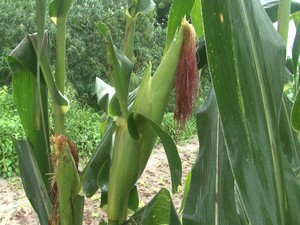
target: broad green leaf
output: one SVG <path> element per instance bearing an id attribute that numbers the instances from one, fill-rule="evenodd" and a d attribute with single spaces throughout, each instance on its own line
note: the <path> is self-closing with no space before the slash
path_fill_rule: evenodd
<path id="1" fill-rule="evenodd" d="M 136 224 L 147 225 L 166 224 L 179 225 L 181 224 L 178 217 L 169 193 L 166 189 L 161 189 L 153 199 L 145 206 L 136 212 L 129 220 L 124 223 L 124 225 Z"/>
<path id="2" fill-rule="evenodd" d="M 47 225 L 51 214 L 52 205 L 50 199 L 48 195 L 48 190 L 44 184 L 43 179 L 38 166 L 36 158 L 33 153 L 33 150 L 30 143 L 26 140 L 15 140 L 13 141 L 17 154 L 19 163 L 20 173 L 22 180 L 23 185 L 26 195 L 34 209 L 38 215 L 41 225 Z"/>
<path id="3" fill-rule="evenodd" d="M 195 0 L 184 0 L 186 1 L 178 0 L 174 0 L 170 10 L 170 13 L 168 19 L 168 25 L 167 29 L 166 42 L 165 46 L 164 53 L 166 53 L 170 46 L 173 40 L 177 30 L 180 27 L 182 19 L 185 16 L 189 16 L 190 13 L 194 4 Z"/>
<path id="4" fill-rule="evenodd" d="M 183 224 L 210 224 L 235 225 L 240 224 L 235 201 L 234 184 L 234 180 L 228 158 L 221 125 L 219 114 L 213 89 L 211 90 L 204 104 L 197 113 L 197 126 L 199 142 L 200 147 L 198 157 L 194 166 L 193 166 L 190 186 L 183 213 Z"/>
<path id="5" fill-rule="evenodd" d="M 42 176 L 47 190 L 49 190 L 48 174 L 51 173 L 49 158 L 50 152 L 49 142 L 48 107 L 47 88 L 43 79 L 41 79 L 40 88 L 40 94 L 42 110 L 40 116 L 37 116 L 36 107 L 37 96 L 36 92 L 37 88 L 36 77 L 37 72 L 36 68 L 37 58 L 33 48 L 29 40 L 25 38 L 11 54 L 8 58 L 8 62 L 13 75 L 13 79 L 12 83 L 14 100 L 25 132 L 29 139 Z"/>
<path id="6" fill-rule="evenodd" d="M 55 24 L 56 24 L 56 20 L 59 18 L 66 18 L 69 12 L 74 0 L 54 0 L 50 3 L 49 8 L 49 12 L 50 16 Z"/>
<path id="7" fill-rule="evenodd" d="M 139 129 L 143 129 L 138 124 L 134 124 L 136 123 L 135 118 L 139 117 L 146 121 L 155 131 L 161 140 L 162 143 L 166 154 L 169 165 L 172 183 L 172 192 L 176 194 L 178 186 L 181 185 L 182 169 L 181 161 L 175 144 L 170 135 L 165 131 L 157 124 L 150 118 L 142 114 L 133 112 L 129 115 L 128 120 L 128 129 L 131 135 L 135 140 L 139 140 Z"/>
<path id="8" fill-rule="evenodd" d="M 110 153 L 112 148 L 112 136 L 115 131 L 116 127 L 115 123 L 114 123 L 112 118 L 108 118 L 107 124 L 106 125 L 105 132 L 97 148 L 88 162 L 82 173 L 82 184 L 83 190 L 87 197 L 90 197 L 94 195 L 94 194 L 98 189 L 99 188 L 97 182 L 98 175 L 102 167 L 106 160 L 110 157 Z"/>
<path id="9" fill-rule="evenodd" d="M 292 53 L 293 70 L 293 73 L 296 74 L 298 73 L 298 68 L 297 70 L 298 65 L 300 50 L 300 24 L 298 24 L 296 33 L 293 44 Z"/>
<path id="10" fill-rule="evenodd" d="M 272 22 L 276 22 L 278 17 L 278 14 L 279 0 L 260 0 L 260 1 L 268 15 Z M 292 0 L 291 3 L 291 14 L 296 12 L 300 10 L 300 4 L 299 0 Z"/>
<path id="11" fill-rule="evenodd" d="M 202 19 L 201 1 L 202 0 L 195 0 L 195 1 L 191 10 L 190 15 L 192 23 L 195 29 L 196 33 L 198 39 L 204 36 L 203 24 Z"/>
<path id="12" fill-rule="evenodd" d="M 123 113 L 127 113 L 128 101 L 128 97 L 129 85 L 131 74 L 133 67 L 132 62 L 119 50 L 113 45 L 112 39 L 108 28 L 102 23 L 97 23 L 96 26 L 97 28 L 105 38 L 106 40 L 107 57 L 108 63 L 108 67 L 113 85 L 115 89 L 118 100 Z"/>
<path id="13" fill-rule="evenodd" d="M 204 0 L 202 4 L 208 60 L 214 87 L 230 163 L 235 178 L 237 190 L 240 194 L 250 224 L 285 224 L 287 213 L 285 207 L 285 183 L 280 156 L 281 152 L 278 125 L 279 120 L 285 69 L 285 46 L 262 7 L 258 0 L 243 0 L 236 2 L 219 0 L 212 4 L 209 0 Z M 292 215 L 297 217 L 298 213 Z"/>

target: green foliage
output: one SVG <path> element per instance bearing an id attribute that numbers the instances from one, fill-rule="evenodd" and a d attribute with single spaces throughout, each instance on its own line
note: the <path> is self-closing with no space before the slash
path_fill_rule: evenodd
<path id="1" fill-rule="evenodd" d="M 11 90 L 8 86 L 4 86 L 0 88 L 0 105 L 1 109 L 0 116 L 0 173 L 4 178 L 12 176 L 19 173 L 17 157 L 12 143 L 12 138 L 21 138 L 24 134 L 17 111 L 14 104 Z"/>

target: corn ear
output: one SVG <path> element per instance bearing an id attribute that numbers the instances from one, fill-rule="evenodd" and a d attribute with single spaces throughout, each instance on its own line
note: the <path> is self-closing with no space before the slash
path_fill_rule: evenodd
<path id="1" fill-rule="evenodd" d="M 83 210 L 82 203 L 83 205 L 83 197 L 79 196 L 78 194 L 80 190 L 80 179 L 78 171 L 78 157 L 75 149 L 72 143 L 67 140 L 65 136 L 61 135 L 54 135 L 51 140 L 54 154 L 54 177 L 53 184 L 54 194 L 54 198 L 58 204 L 53 203 L 60 208 L 58 209 L 53 209 L 53 218 L 58 216 L 54 214 L 59 213 L 59 220 L 61 225 L 65 225 L 76 224 L 80 223 L 76 218 L 78 214 L 83 214 L 75 211 L 76 209 Z M 74 202 L 75 204 L 76 207 L 74 207 Z"/>

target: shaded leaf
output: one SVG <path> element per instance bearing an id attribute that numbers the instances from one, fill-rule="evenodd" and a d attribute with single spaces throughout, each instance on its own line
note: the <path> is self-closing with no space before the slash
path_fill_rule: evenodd
<path id="1" fill-rule="evenodd" d="M 181 183 L 182 171 L 182 167 L 180 158 L 175 144 L 170 135 L 151 119 L 143 114 L 137 113 L 134 112 L 129 115 L 128 125 L 128 129 L 131 136 L 132 137 L 138 139 L 139 135 L 138 131 L 138 127 L 136 126 L 134 117 L 138 116 L 139 117 L 143 118 L 147 123 L 149 123 L 155 131 L 161 140 L 162 143 L 167 156 L 168 161 L 171 175 L 172 185 L 172 191 L 173 193 L 177 192 L 177 188 Z"/>
<path id="2" fill-rule="evenodd" d="M 82 184 L 83 190 L 87 197 L 90 197 L 94 195 L 94 194 L 98 189 L 99 188 L 97 182 L 98 175 L 102 167 L 106 160 L 110 157 L 110 153 L 112 148 L 112 136 L 115 131 L 116 127 L 116 126 L 112 118 L 108 118 L 108 120 L 106 126 L 105 132 L 97 148 L 88 162 L 82 174 Z"/>
<path id="3" fill-rule="evenodd" d="M 165 189 L 161 189 L 153 199 L 145 206 L 139 210 L 127 221 L 123 224 L 126 225 L 139 224 L 143 225 L 166 224 L 178 225 L 181 224 L 177 215 L 172 201 L 169 192 Z"/>
<path id="4" fill-rule="evenodd" d="M 34 209 L 38 215 L 40 223 L 43 225 L 47 225 L 50 217 L 52 206 L 50 199 L 49 200 L 48 192 L 44 184 L 42 176 L 32 149 L 30 143 L 26 140 L 14 140 L 13 142 L 17 153 L 18 157 L 20 172 L 24 189 L 29 200 Z"/>
<path id="5" fill-rule="evenodd" d="M 97 77 L 96 76 L 96 81 L 95 86 L 97 98 L 98 103 L 100 106 L 103 111 L 104 109 L 104 112 L 108 113 L 108 106 L 110 101 L 112 97 L 115 93 L 115 89 L 106 83 L 101 79 Z"/>
<path id="6" fill-rule="evenodd" d="M 197 126 L 200 150 L 198 157 L 192 170 L 191 182 L 183 213 L 183 224 L 220 224 L 225 225 L 240 224 L 239 218 L 236 207 L 234 188 L 234 179 L 231 170 L 228 158 L 217 106 L 214 91 L 211 90 L 204 104 L 197 113 Z"/>

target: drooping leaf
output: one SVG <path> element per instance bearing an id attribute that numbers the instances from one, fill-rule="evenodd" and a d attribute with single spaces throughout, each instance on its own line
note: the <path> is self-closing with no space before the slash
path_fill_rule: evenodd
<path id="1" fill-rule="evenodd" d="M 299 117 L 300 113 L 300 89 L 298 89 L 296 97 L 292 108 L 291 119 L 292 124 L 293 128 L 299 132 L 300 130 L 300 115 Z"/>
<path id="2" fill-rule="evenodd" d="M 52 206 L 50 199 L 48 195 L 48 190 L 44 184 L 43 179 L 38 166 L 35 155 L 33 154 L 33 150 L 30 144 L 27 140 L 15 140 L 13 141 L 18 157 L 20 172 L 24 189 L 29 200 L 34 209 L 38 215 L 40 223 L 43 225 L 47 225 L 50 217 Z"/>
<path id="3" fill-rule="evenodd" d="M 175 208 L 171 199 L 170 194 L 166 189 L 161 189 L 153 199 L 145 206 L 136 212 L 129 220 L 124 223 L 124 225 L 137 224 L 145 225 L 164 224 L 180 225 L 181 224 L 177 215 Z"/>
<path id="4" fill-rule="evenodd" d="M 200 150 L 198 157 L 192 171 L 191 182 L 183 213 L 183 224 L 221 224 L 223 225 L 240 224 L 235 202 L 234 183 L 234 179 L 231 170 L 228 158 L 217 106 L 214 91 L 211 90 L 204 104 L 197 113 L 197 126 Z"/>
<path id="5" fill-rule="evenodd" d="M 237 2 L 219 0 L 213 4 L 209 0 L 204 0 L 202 3 L 208 59 L 218 106 L 230 163 L 235 178 L 237 190 L 240 194 L 250 224 L 286 224 L 289 216 L 298 217 L 300 213 L 290 212 L 294 215 L 288 215 L 285 207 L 286 183 L 284 179 L 284 170 L 282 163 L 278 123 L 280 114 L 284 75 L 285 71 L 285 46 L 263 9 L 259 1 L 255 0 L 249 1 L 244 0 Z"/>
<path id="6" fill-rule="evenodd" d="M 98 189 L 99 188 L 97 183 L 98 175 L 102 167 L 105 162 L 110 156 L 110 152 L 112 148 L 112 136 L 115 131 L 116 127 L 115 123 L 114 123 L 112 118 L 108 118 L 108 120 L 106 124 L 105 132 L 97 148 L 90 159 L 83 171 L 82 176 L 82 184 L 83 190 L 87 197 L 90 197 L 94 195 L 94 194 Z"/>
<path id="7" fill-rule="evenodd" d="M 177 148 L 174 142 L 169 134 L 161 128 L 161 127 L 148 117 L 142 114 L 133 112 L 129 115 L 128 120 L 128 128 L 129 132 L 134 139 L 137 140 L 139 139 L 139 134 L 138 129 L 140 129 L 135 123 L 135 119 L 136 117 L 140 117 L 148 123 L 155 131 L 161 140 L 162 143 L 166 154 L 169 165 L 171 175 L 172 185 L 172 192 L 176 194 L 178 186 L 181 184 L 182 171 L 182 167 L 180 158 L 178 153 Z"/>
<path id="8" fill-rule="evenodd" d="M 32 149 L 36 159 L 47 190 L 49 190 L 48 174 L 51 172 L 49 157 L 50 150 L 48 120 L 48 105 L 47 88 L 43 79 L 41 79 L 40 88 L 40 95 L 36 95 L 37 85 L 36 81 L 37 69 L 36 65 L 37 61 L 37 58 L 33 48 L 30 42 L 27 38 L 24 38 L 20 44 L 13 51 L 8 58 L 8 62 L 13 75 L 13 79 L 12 83 L 14 100 L 25 132 L 29 139 L 32 145 Z M 42 110 L 41 115 L 37 117 L 36 107 L 37 97 L 40 97 Z"/>

